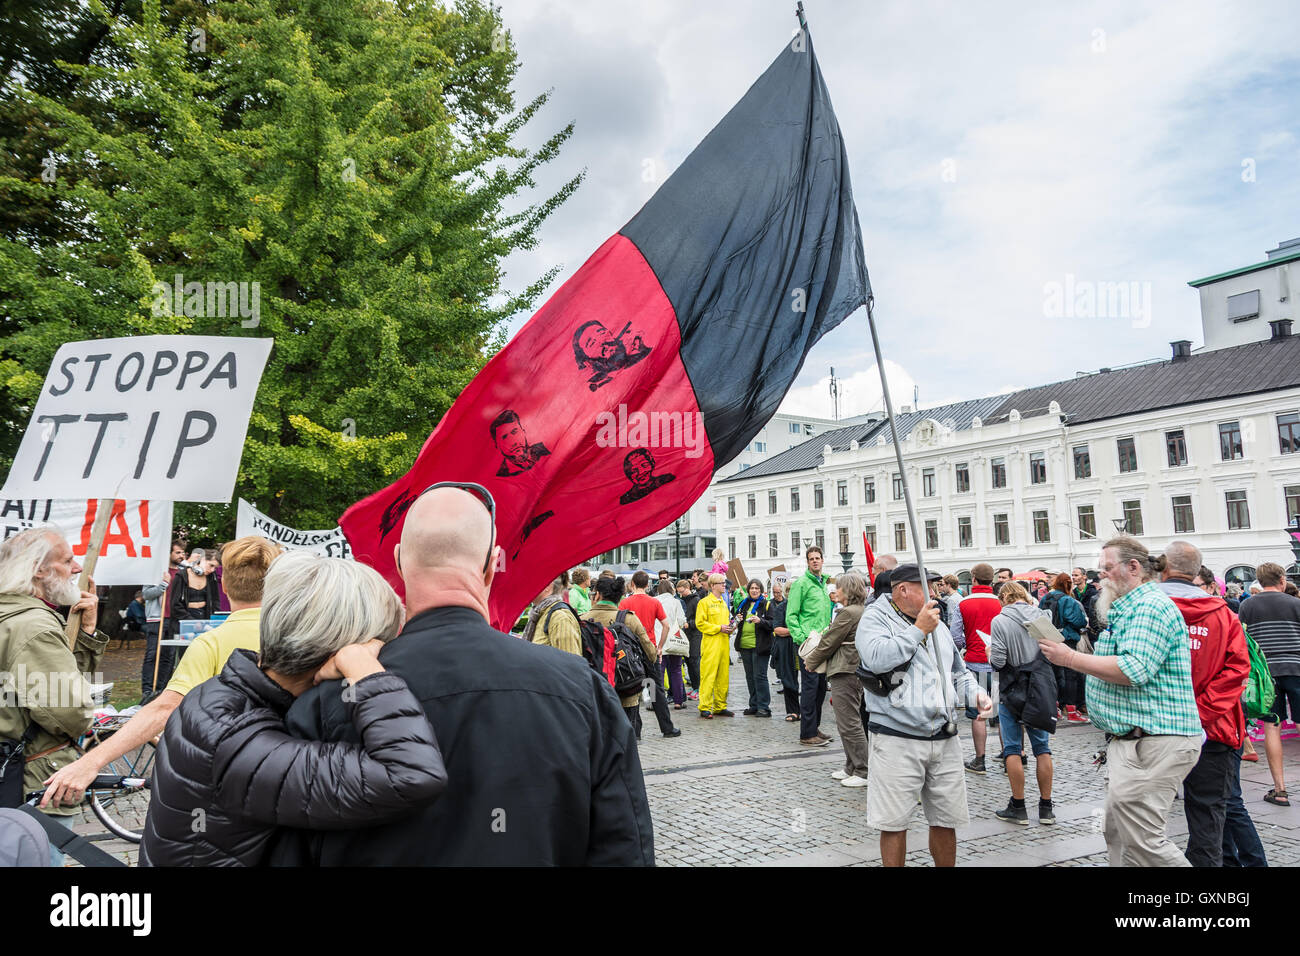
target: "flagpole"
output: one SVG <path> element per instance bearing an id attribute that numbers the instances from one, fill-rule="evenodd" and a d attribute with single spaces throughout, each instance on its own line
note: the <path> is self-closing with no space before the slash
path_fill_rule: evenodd
<path id="1" fill-rule="evenodd" d="M 926 578 L 921 539 L 918 533 L 918 525 L 907 476 L 903 460 L 892 400 L 885 372 L 877 330 L 874 320 L 874 295 L 868 294 L 866 306 L 869 325 L 878 369 L 882 386 L 882 394 L 886 412 L 891 431 L 908 517 L 916 554 L 916 561 L 920 575 L 923 590 L 929 601 L 929 587 Z"/>

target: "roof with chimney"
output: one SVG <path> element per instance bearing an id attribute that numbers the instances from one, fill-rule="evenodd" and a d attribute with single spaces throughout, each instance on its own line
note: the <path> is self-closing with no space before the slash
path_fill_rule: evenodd
<path id="1" fill-rule="evenodd" d="M 967 430 L 976 416 L 985 424 L 1005 421 L 1014 409 L 1024 418 L 1046 414 L 1055 400 L 1070 426 L 1217 400 L 1300 387 L 1300 335 L 1278 334 L 1273 339 L 1084 374 L 1067 380 L 996 396 L 898 414 L 896 418 L 900 440 L 906 438 L 916 426 L 929 418 L 957 431 Z M 882 437 L 892 443 L 888 421 L 874 421 L 828 431 L 724 480 L 720 483 L 811 469 L 822 465 L 825 445 L 839 452 L 848 448 L 853 440 L 864 446 Z"/>

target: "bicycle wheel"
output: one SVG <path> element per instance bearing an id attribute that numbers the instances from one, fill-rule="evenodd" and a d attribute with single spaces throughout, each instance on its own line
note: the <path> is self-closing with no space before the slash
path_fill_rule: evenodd
<path id="1" fill-rule="evenodd" d="M 102 774 L 140 779 L 138 786 L 106 790 L 90 790 L 91 808 L 97 819 L 115 836 L 133 843 L 139 843 L 142 838 L 144 819 L 148 808 L 149 796 L 147 782 L 151 774 L 156 748 L 149 742 L 107 764 L 102 770 Z M 92 744 L 103 743 L 123 722 L 97 727 L 86 742 L 88 750 Z"/>

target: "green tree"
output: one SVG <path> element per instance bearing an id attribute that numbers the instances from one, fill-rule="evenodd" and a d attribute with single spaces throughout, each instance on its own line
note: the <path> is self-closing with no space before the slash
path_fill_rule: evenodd
<path id="1" fill-rule="evenodd" d="M 546 101 L 545 93 L 518 107 L 511 87 L 519 63 L 498 11 L 475 0 L 445 6 L 428 0 L 232 0 L 118 3 L 46 1 L 62 15 L 48 40 L 29 29 L 1 50 L 6 80 L 0 103 L 0 274 L 0 469 L 8 469 L 50 361 L 64 341 L 159 333 L 271 336 L 276 340 L 254 407 L 236 491 L 286 524 L 328 527 L 351 502 L 384 486 L 409 467 L 426 435 L 502 340 L 503 319 L 534 304 L 556 269 L 519 291 L 502 290 L 502 261 L 513 249 L 533 247 L 538 227 L 579 185 L 581 174 L 548 197 L 508 213 L 573 131 L 568 125 L 531 152 L 517 145 L 517 133 Z M 258 283 L 258 315 L 210 315 L 194 300 L 179 310 L 154 284 L 172 285 L 177 274 L 186 282 Z M 233 531 L 234 507 L 193 505 L 179 507 L 177 519 L 224 537 Z M 37 67 L 34 60 L 51 52 L 73 57 Z"/>

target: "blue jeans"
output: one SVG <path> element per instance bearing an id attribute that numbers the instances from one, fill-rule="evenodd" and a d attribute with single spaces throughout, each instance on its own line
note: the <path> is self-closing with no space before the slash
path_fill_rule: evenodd
<path id="1" fill-rule="evenodd" d="M 1223 867 L 1264 867 L 1268 865 L 1265 853 L 1253 823 L 1243 804 L 1240 782 L 1240 756 L 1242 751 L 1237 749 L 1238 762 L 1229 776 L 1225 823 L 1223 833 Z"/>
<path id="2" fill-rule="evenodd" d="M 1020 756 L 1023 760 L 1023 747 L 1022 730 L 1028 734 L 1032 752 L 1035 757 L 1051 754 L 1050 745 L 1050 736 L 1047 731 L 1022 725 L 1007 709 L 1003 703 L 999 701 L 998 709 L 999 725 L 1003 742 L 1003 748 L 1000 756 L 1005 757 L 1013 755 Z"/>
<path id="3" fill-rule="evenodd" d="M 742 648 L 740 652 L 744 669 L 749 696 L 748 710 L 770 711 L 770 686 L 767 675 L 771 653 L 758 654 L 754 648 Z"/>

